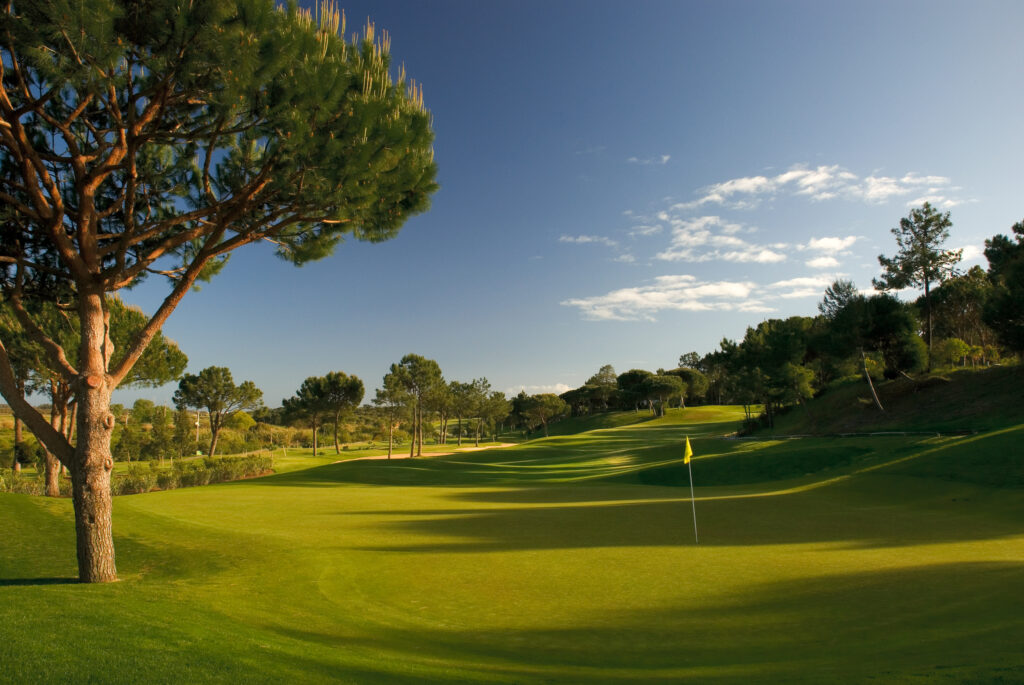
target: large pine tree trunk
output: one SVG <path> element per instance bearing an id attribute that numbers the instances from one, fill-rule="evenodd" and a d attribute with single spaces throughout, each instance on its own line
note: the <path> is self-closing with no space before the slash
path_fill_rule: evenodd
<path id="1" fill-rule="evenodd" d="M 75 515 L 79 580 L 83 582 L 112 582 L 117 580 L 112 532 L 112 502 L 110 483 L 113 462 L 110 447 L 114 418 L 110 411 L 111 382 L 105 371 L 113 348 L 108 333 L 102 293 L 80 296 L 81 344 L 80 354 L 81 372 L 77 390 L 77 441 L 71 463 L 72 492 Z"/>

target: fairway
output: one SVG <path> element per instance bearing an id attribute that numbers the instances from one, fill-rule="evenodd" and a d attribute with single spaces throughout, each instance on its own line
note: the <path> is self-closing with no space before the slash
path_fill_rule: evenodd
<path id="1" fill-rule="evenodd" d="M 1003 459 L 1006 474 L 1018 468 L 1023 426 L 966 437 L 905 437 L 748 441 L 724 438 L 743 416 L 740 408 L 706 407 L 671 411 L 662 419 L 623 415 L 620 425 L 503 448 L 419 459 L 347 461 L 242 482 L 116 498 L 114 522 L 121 582 L 109 585 L 75 585 L 74 534 L 70 501 L 0 494 L 0 682 L 298 682 L 409 683 L 744 682 L 1021 682 L 1024 676 L 1024 488 L 1006 487 L 991 465 Z M 693 441 L 700 546 L 696 544 L 681 444 L 685 434 Z M 984 475 L 967 468 L 980 454 L 990 466 Z"/>

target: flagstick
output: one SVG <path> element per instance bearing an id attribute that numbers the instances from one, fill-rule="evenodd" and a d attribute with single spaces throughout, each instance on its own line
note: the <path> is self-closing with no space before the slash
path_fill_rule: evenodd
<path id="1" fill-rule="evenodd" d="M 695 506 L 694 490 L 693 486 L 692 469 L 692 462 L 688 462 L 691 491 L 691 503 L 693 510 L 693 515 L 695 538 L 695 544 L 699 544 Z"/>

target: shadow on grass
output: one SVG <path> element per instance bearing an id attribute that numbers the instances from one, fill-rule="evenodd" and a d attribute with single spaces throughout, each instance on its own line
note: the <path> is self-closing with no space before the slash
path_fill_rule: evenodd
<path id="1" fill-rule="evenodd" d="M 42 577 L 40 578 L 0 578 L 0 587 L 39 586 L 80 584 L 77 577 Z"/>
<path id="2" fill-rule="evenodd" d="M 1020 535 L 1024 510 L 1018 493 L 1006 493 L 997 505 L 973 502 L 967 489 L 900 478 L 869 476 L 824 488 L 795 492 L 699 497 L 696 505 L 701 547 L 837 544 L 856 549 L 897 547 L 1007 538 Z M 447 494 L 453 506 L 409 510 L 345 511 L 343 516 L 375 518 L 383 533 L 380 540 L 395 539 L 402 543 L 374 545 L 363 549 L 390 552 L 472 552 L 629 547 L 694 546 L 692 511 L 688 496 L 665 489 L 650 492 L 643 488 L 591 488 L 546 486 L 493 492 L 464 489 Z"/>
<path id="3" fill-rule="evenodd" d="M 495 610 L 506 613 L 516 627 L 477 627 L 471 614 L 447 621 L 444 627 L 427 623 L 418 627 L 381 626 L 379 636 L 369 635 L 361 643 L 372 648 L 375 640 L 390 658 L 377 659 L 379 672 L 353 671 L 368 682 L 400 682 L 403 676 L 392 669 L 425 669 L 423 682 L 469 682 L 485 673 L 502 682 L 703 682 L 861 682 L 874 679 L 892 683 L 924 678 L 929 682 L 1019 682 L 1024 672 L 1019 646 L 1024 639 L 1024 615 L 1013 589 L 1024 583 L 1024 563 L 966 562 L 836 573 L 752 584 L 739 591 L 706 596 L 678 596 L 661 607 L 630 609 L 606 608 L 602 596 L 595 596 L 591 609 L 567 621 L 544 614 L 521 616 L 512 597 Z M 283 627 L 269 627 L 285 637 L 334 650 L 307 650 L 308 660 L 296 659 L 293 664 L 313 672 L 349 675 L 347 666 L 337 663 L 348 641 L 344 636 Z"/>

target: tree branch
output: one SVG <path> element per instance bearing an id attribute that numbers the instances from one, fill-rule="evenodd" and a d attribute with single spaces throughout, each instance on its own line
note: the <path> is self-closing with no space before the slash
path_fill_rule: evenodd
<path id="1" fill-rule="evenodd" d="M 71 463 L 74 450 L 65 436 L 51 426 L 48 420 L 26 400 L 18 388 L 10 358 L 2 340 L 0 340 L 0 392 L 4 397 L 16 416 L 22 420 L 47 449 L 66 465 Z"/>

